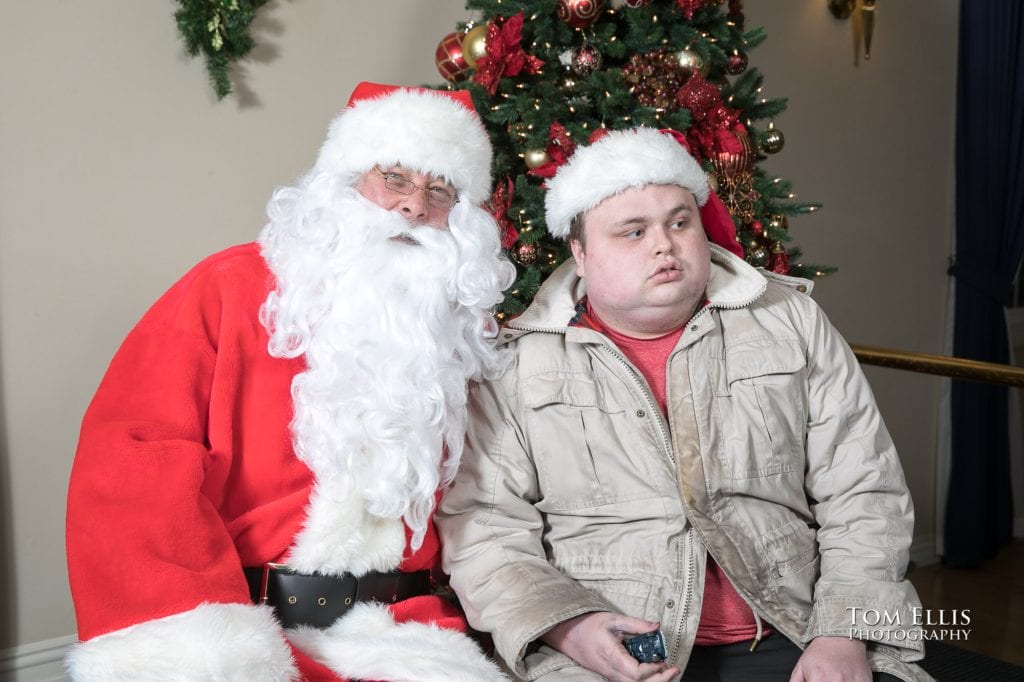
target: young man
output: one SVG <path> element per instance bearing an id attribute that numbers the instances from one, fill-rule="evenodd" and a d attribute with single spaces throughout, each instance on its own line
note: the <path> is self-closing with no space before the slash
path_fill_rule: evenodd
<path id="1" fill-rule="evenodd" d="M 440 559 L 432 516 L 439 489 L 451 481 L 462 454 L 467 381 L 492 376 L 499 366 L 490 312 L 515 274 L 500 252 L 498 227 L 478 205 L 489 196 L 491 147 L 467 95 L 363 84 L 333 123 L 314 167 L 296 187 L 277 189 L 268 205 L 269 221 L 257 243 L 230 248 L 199 263 L 152 307 L 121 345 L 85 417 L 69 489 L 67 536 L 69 570 L 81 641 L 69 655 L 69 670 L 75 680 L 195 679 L 268 680 L 356 678 L 378 680 L 486 680 L 505 679 L 467 636 L 461 615 L 433 591 L 430 573 Z"/>
<path id="2" fill-rule="evenodd" d="M 503 376 L 472 390 L 467 452 L 455 484 L 445 496 L 438 519 L 447 569 L 472 625 L 493 635 L 497 650 L 519 676 L 543 680 L 671 680 L 685 670 L 686 680 L 871 680 L 871 669 L 909 680 L 928 678 L 912 661 L 922 656 L 912 609 L 920 604 L 904 575 L 913 526 L 912 506 L 896 453 L 854 355 L 809 296 L 810 282 L 763 273 L 705 237 L 732 233 L 702 170 L 673 136 L 646 128 L 610 133 L 573 156 L 551 181 L 545 201 L 548 230 L 569 240 L 574 259 L 551 275 L 528 310 L 500 333 L 515 360 Z M 624 637 L 661 630 L 667 660 L 639 663 L 622 646 Z"/>

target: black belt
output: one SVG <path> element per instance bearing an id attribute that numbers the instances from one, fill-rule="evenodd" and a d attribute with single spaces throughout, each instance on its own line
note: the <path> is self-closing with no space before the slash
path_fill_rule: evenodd
<path id="1" fill-rule="evenodd" d="M 243 569 L 250 588 L 250 595 L 255 604 L 264 603 L 274 606 L 278 620 L 287 628 L 302 624 L 325 629 L 358 602 L 369 601 L 389 604 L 416 596 L 431 594 L 430 572 L 426 570 L 414 572 L 371 572 L 357 578 L 349 573 L 339 576 L 297 573 L 283 564 L 267 564 L 263 567 L 247 567 Z"/>

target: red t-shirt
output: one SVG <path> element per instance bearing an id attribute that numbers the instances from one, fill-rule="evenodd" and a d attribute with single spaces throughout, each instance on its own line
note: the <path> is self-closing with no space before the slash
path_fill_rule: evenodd
<path id="1" fill-rule="evenodd" d="M 695 641 L 696 645 L 717 645 L 728 644 L 754 639 L 758 627 L 752 610 L 735 589 L 716 561 L 709 554 L 707 562 L 702 610 Z M 639 339 L 625 335 L 607 327 L 587 304 L 581 307 L 575 323 L 602 333 L 610 339 L 636 367 L 645 378 L 664 415 L 666 411 L 667 364 L 669 356 L 683 334 L 686 325 L 657 338 Z"/>

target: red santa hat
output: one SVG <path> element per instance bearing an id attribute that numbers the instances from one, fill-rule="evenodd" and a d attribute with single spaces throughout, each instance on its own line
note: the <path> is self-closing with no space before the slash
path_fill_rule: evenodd
<path id="1" fill-rule="evenodd" d="M 578 148 L 549 182 L 545 200 L 546 225 L 549 233 L 556 237 L 567 238 L 573 218 L 590 210 L 607 198 L 633 187 L 642 187 L 649 184 L 674 184 L 690 190 L 700 208 L 702 222 L 709 240 L 742 257 L 743 251 L 736 238 L 736 228 L 727 209 L 710 189 L 706 174 L 673 132 L 639 127 L 627 130 L 608 132 L 588 146 Z"/>
<path id="2" fill-rule="evenodd" d="M 454 186 L 462 199 L 474 205 L 483 203 L 490 196 L 492 148 L 487 134 L 467 91 L 446 91 L 363 82 L 356 86 L 345 110 L 333 120 L 313 170 L 337 174 L 353 185 L 365 173 L 375 166 L 401 165 L 415 171 L 443 178 Z"/>

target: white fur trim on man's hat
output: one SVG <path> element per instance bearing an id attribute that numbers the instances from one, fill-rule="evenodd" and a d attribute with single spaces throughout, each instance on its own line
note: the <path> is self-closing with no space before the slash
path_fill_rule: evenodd
<path id="1" fill-rule="evenodd" d="M 635 128 L 630 130 L 609 132 L 590 146 L 579 148 L 548 183 L 545 199 L 546 224 L 549 233 L 556 237 L 567 238 L 572 218 L 595 207 L 605 199 L 632 187 L 640 187 L 650 184 L 676 184 L 693 193 L 699 207 L 706 203 L 710 192 L 706 175 L 697 162 L 674 137 L 651 128 Z"/>
<path id="2" fill-rule="evenodd" d="M 444 178 L 454 186 L 462 199 L 474 205 L 483 203 L 490 195 L 492 150 L 488 136 L 476 112 L 465 105 L 463 97 L 456 100 L 455 93 L 417 88 L 398 88 L 361 83 L 348 107 L 332 121 L 326 141 L 321 148 L 313 170 L 341 175 L 346 182 L 354 185 L 362 175 L 377 165 L 384 167 L 400 165 L 415 171 Z M 361 89 L 368 85 L 369 98 L 355 99 Z"/>

